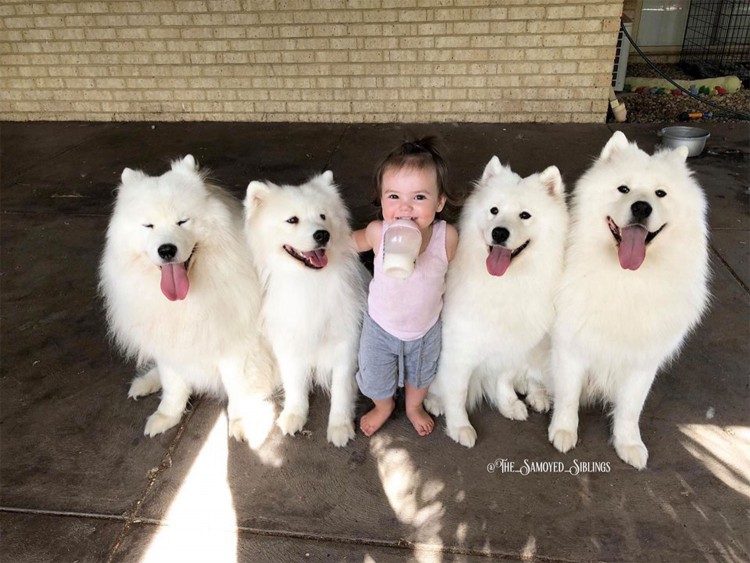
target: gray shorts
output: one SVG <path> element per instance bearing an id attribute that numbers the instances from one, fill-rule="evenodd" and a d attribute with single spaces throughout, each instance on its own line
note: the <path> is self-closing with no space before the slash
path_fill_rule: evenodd
<path id="1" fill-rule="evenodd" d="M 356 375 L 357 382 L 362 393 L 369 398 L 379 400 L 390 398 L 395 394 L 397 387 L 404 387 L 405 381 L 415 388 L 424 388 L 430 385 L 435 378 L 441 346 L 441 319 L 437 321 L 422 338 L 412 341 L 403 341 L 391 335 L 370 318 L 369 314 L 365 314 L 359 349 L 359 369 Z"/>

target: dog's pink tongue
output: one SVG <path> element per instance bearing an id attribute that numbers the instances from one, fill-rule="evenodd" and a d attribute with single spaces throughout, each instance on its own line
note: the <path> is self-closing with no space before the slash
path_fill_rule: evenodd
<path id="1" fill-rule="evenodd" d="M 318 268 L 322 268 L 326 266 L 328 261 L 328 258 L 324 250 L 312 250 L 314 251 L 304 253 L 305 257 L 309 260 L 312 265 Z"/>
<path id="2" fill-rule="evenodd" d="M 511 250 L 505 247 L 497 245 L 493 245 L 486 261 L 487 272 L 494 276 L 502 276 L 506 271 L 509 266 L 511 259 Z"/>
<path id="3" fill-rule="evenodd" d="M 641 266 L 645 258 L 646 250 L 646 245 L 645 241 L 648 234 L 648 230 L 639 225 L 631 225 L 621 229 L 621 240 L 618 251 L 618 256 L 620 264 L 623 269 L 636 270 Z"/>
<path id="4" fill-rule="evenodd" d="M 186 269 L 184 263 L 179 263 L 175 264 L 166 264 L 161 267 L 161 289 L 163 293 L 170 301 L 181 300 L 185 299 L 189 289 L 189 282 Z"/>

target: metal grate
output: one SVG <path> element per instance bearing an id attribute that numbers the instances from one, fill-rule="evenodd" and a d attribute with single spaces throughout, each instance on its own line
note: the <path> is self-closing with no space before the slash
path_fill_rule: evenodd
<path id="1" fill-rule="evenodd" d="M 617 40 L 616 51 L 611 84 L 612 88 L 616 91 L 623 91 L 626 76 L 628 59 L 630 44 L 625 38 L 624 34 L 621 27 Z M 623 16 L 622 24 L 628 33 L 632 35 L 632 23 Z"/>
<path id="2" fill-rule="evenodd" d="M 703 77 L 713 77 L 731 74 L 737 74 L 746 84 L 750 77 L 750 2 L 746 0 L 692 0 L 687 20 L 680 61 L 681 66 L 693 75 Z"/>

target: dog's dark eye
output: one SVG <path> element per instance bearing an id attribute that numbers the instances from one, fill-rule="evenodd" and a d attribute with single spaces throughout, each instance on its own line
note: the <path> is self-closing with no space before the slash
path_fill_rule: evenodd
<path id="1" fill-rule="evenodd" d="M 622 185 L 617 188 L 619 192 L 625 194 L 629 193 L 630 190 L 627 186 L 623 185 Z"/>
<path id="2" fill-rule="evenodd" d="M 493 207 L 490 209 L 490 213 L 493 215 L 497 215 L 499 211 L 497 207 Z"/>
<path id="3" fill-rule="evenodd" d="M 326 215 L 324 214 L 320 214 L 320 218 L 323 220 L 326 220 Z"/>
<path id="4" fill-rule="evenodd" d="M 294 216 L 293 216 L 288 219 L 287 218 L 287 223 L 293 224 L 297 224 L 299 221 L 298 217 Z"/>
<path id="5" fill-rule="evenodd" d="M 521 212 L 519 216 L 522 219 L 527 219 L 531 218 L 531 214 L 525 211 L 523 212 Z"/>
<path id="6" fill-rule="evenodd" d="M 189 219 L 184 219 L 186 220 L 181 220 L 177 222 L 178 227 L 183 225 L 189 221 Z"/>
<path id="7" fill-rule="evenodd" d="M 143 225 L 145 228 L 152 229 L 154 228 L 154 225 L 152 224 L 145 224 Z"/>
<path id="8" fill-rule="evenodd" d="M 666 196 L 667 194 L 668 193 L 663 190 L 659 189 L 660 190 L 656 190 L 655 195 L 656 193 L 657 197 L 662 198 Z"/>

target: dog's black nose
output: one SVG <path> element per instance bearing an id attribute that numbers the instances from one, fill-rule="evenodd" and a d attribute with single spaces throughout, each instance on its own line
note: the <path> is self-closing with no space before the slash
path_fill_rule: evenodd
<path id="1" fill-rule="evenodd" d="M 326 230 L 319 230 L 314 232 L 313 237 L 316 242 L 320 244 L 326 244 L 330 239 L 330 233 Z"/>
<path id="2" fill-rule="evenodd" d="M 177 253 L 177 247 L 172 244 L 163 244 L 158 247 L 158 253 L 161 258 L 165 260 L 173 260 Z"/>
<path id="3" fill-rule="evenodd" d="M 492 230 L 492 236 L 493 242 L 497 244 L 501 244 L 505 242 L 509 237 L 510 233 L 509 233 L 508 229 L 501 227 L 497 227 Z"/>
<path id="4" fill-rule="evenodd" d="M 648 202 L 642 201 L 637 201 L 631 205 L 631 210 L 633 215 L 635 219 L 641 220 L 649 217 L 652 211 L 652 206 Z"/>

